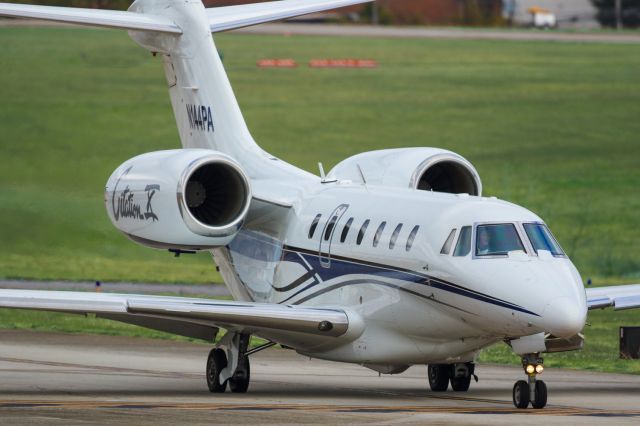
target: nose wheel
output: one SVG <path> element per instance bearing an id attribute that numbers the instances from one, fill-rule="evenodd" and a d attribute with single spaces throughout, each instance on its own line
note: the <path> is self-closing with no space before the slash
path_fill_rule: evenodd
<path id="1" fill-rule="evenodd" d="M 522 361 L 523 367 L 529 380 L 520 380 L 516 382 L 513 388 L 513 402 L 515 407 L 519 409 L 526 409 L 530 404 L 535 409 L 540 409 L 545 407 L 547 403 L 547 388 L 545 382 L 537 379 L 537 375 L 541 374 L 544 369 L 543 364 L 543 359 L 536 354 L 527 354 L 522 357 Z"/>

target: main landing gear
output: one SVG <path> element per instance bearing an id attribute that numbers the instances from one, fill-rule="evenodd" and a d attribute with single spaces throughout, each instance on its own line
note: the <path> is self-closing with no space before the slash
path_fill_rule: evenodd
<path id="1" fill-rule="evenodd" d="M 516 408 L 522 409 L 526 409 L 530 402 L 533 408 L 538 409 L 545 408 L 547 401 L 547 388 L 545 383 L 541 380 L 537 380 L 537 375 L 542 373 L 544 369 L 543 364 L 543 359 L 536 354 L 527 354 L 522 357 L 522 364 L 529 381 L 520 380 L 515 383 L 513 390 L 513 402 Z"/>
<path id="2" fill-rule="evenodd" d="M 270 342 L 247 351 L 250 338 L 250 334 L 232 333 L 227 333 L 220 342 L 217 347 L 211 350 L 208 357 L 206 369 L 206 379 L 209 390 L 213 393 L 221 393 L 225 392 L 228 384 L 231 392 L 238 393 L 245 393 L 248 389 L 250 381 L 250 370 L 249 355 L 253 354 L 274 345 L 274 342 Z"/>
<path id="3" fill-rule="evenodd" d="M 446 391 L 450 382 L 452 390 L 459 392 L 464 392 L 468 391 L 472 376 L 477 383 L 478 379 L 474 373 L 475 367 L 474 363 L 471 362 L 467 363 L 445 364 L 430 364 L 428 367 L 428 379 L 431 390 L 437 392 L 442 392 Z"/>

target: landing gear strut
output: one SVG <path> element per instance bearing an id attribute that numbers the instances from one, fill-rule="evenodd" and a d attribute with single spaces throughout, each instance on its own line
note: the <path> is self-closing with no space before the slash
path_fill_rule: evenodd
<path id="1" fill-rule="evenodd" d="M 522 364 L 529 381 L 520 380 L 515 383 L 513 390 L 513 402 L 516 408 L 522 409 L 526 409 L 530 402 L 533 408 L 538 409 L 545 408 L 547 401 L 547 387 L 543 380 L 537 380 L 537 375 L 542 373 L 544 369 L 543 364 L 543 359 L 536 354 L 527 354 L 522 357 Z"/>
<path id="2" fill-rule="evenodd" d="M 446 364 L 429 364 L 428 369 L 428 379 L 431 390 L 437 392 L 442 392 L 446 391 L 450 381 L 452 390 L 458 392 L 464 392 L 468 391 L 472 376 L 477 381 L 477 377 L 474 373 L 475 367 L 475 363 L 470 362 L 466 363 Z"/>
<path id="3" fill-rule="evenodd" d="M 208 357 L 206 369 L 206 379 L 209 390 L 213 393 L 221 393 L 225 392 L 228 383 L 231 392 L 238 393 L 245 393 L 249 387 L 250 379 L 250 370 L 249 355 L 253 354 L 276 344 L 274 342 L 270 342 L 247 351 L 250 338 L 250 334 L 232 333 L 227 333 L 220 342 L 217 347 L 211 350 Z"/>

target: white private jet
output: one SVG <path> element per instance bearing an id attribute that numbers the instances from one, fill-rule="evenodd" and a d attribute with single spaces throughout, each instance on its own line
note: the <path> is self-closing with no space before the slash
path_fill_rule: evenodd
<path id="1" fill-rule="evenodd" d="M 498 199 L 482 197 L 482 182 L 473 165 L 456 153 L 434 148 L 410 148 L 365 152 L 342 161 L 325 176 L 315 176 L 273 157 L 258 147 L 248 131 L 210 33 L 361 3 L 368 0 L 290 0 L 206 9 L 200 0 L 136 0 L 127 12 L 0 3 L 0 15 L 50 20 L 128 30 L 133 41 L 161 57 L 183 148 L 142 154 L 119 166 L 106 183 L 105 204 L 113 225 L 138 244 L 176 252 L 210 251 L 235 301 L 122 294 L 11 290 L 0 290 L 0 307 L 83 313 L 214 342 L 220 328 L 228 330 L 209 355 L 205 374 L 210 392 L 247 392 L 250 377 L 249 356 L 277 343 L 310 357 L 359 364 L 384 374 L 398 374 L 415 364 L 428 364 L 428 381 L 432 391 L 467 391 L 474 373 L 474 359 L 481 349 L 505 340 L 521 358 L 528 380 L 519 380 L 513 388 L 513 401 L 517 408 L 543 408 L 547 400 L 546 385 L 536 377 L 544 369 L 540 353 L 581 349 L 587 309 L 610 307 L 621 309 L 640 307 L 640 285 L 584 289 L 578 272 L 540 217 L 524 208 Z M 249 349 L 249 335 L 258 335 L 270 343 Z"/>

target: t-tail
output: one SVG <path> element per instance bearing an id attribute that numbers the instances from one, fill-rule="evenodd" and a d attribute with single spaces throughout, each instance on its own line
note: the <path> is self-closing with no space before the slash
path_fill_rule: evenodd
<path id="1" fill-rule="evenodd" d="M 257 177 L 266 169 L 260 164 L 271 157 L 256 144 L 247 127 L 217 51 L 211 33 L 223 31 L 366 2 L 372 0 L 286 0 L 216 8 L 205 8 L 201 0 L 136 0 L 127 12 L 89 9 L 9 4 L 0 3 L 0 15 L 31 18 L 129 30 L 130 36 L 140 45 L 155 54 L 162 55 L 167 83 L 181 141 L 183 148 L 201 148 L 219 151 L 232 157 L 244 166 L 250 176 Z"/>

